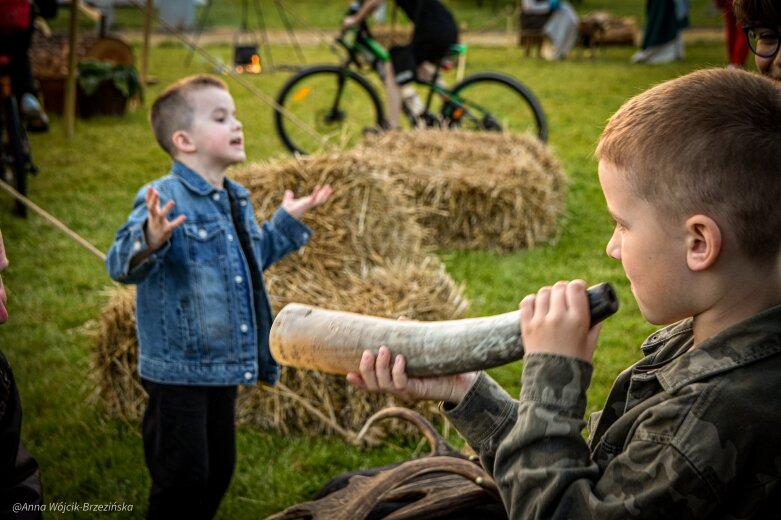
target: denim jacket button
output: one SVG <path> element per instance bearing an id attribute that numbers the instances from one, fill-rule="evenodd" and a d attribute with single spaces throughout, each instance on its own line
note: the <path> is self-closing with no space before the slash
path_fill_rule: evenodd
<path id="1" fill-rule="evenodd" d="M 207 231 L 203 228 L 198 231 L 198 233 L 199 237 L 205 239 L 208 235 Z"/>
<path id="2" fill-rule="evenodd" d="M 220 199 L 220 194 L 218 193 L 214 193 L 212 197 L 214 199 L 212 200 L 219 201 Z"/>
<path id="3" fill-rule="evenodd" d="M 305 241 L 309 239 L 309 234 L 307 232 L 303 232 L 302 235 L 301 234 L 303 240 L 305 240 Z"/>
<path id="4" fill-rule="evenodd" d="M 249 328 L 247 324 L 241 324 L 240 327 L 241 332 L 245 333 L 248 332 Z"/>
<path id="5" fill-rule="evenodd" d="M 232 234 L 228 234 L 227 236 L 227 240 L 229 241 L 233 241 L 233 237 L 234 238 Z"/>
<path id="6" fill-rule="evenodd" d="M 140 251 L 142 247 L 141 241 L 140 240 L 136 240 L 133 245 L 133 250 L 136 251 Z"/>
<path id="7" fill-rule="evenodd" d="M 236 284 L 241 284 L 243 282 L 243 278 L 242 277 L 237 275 L 238 276 L 235 276 L 234 280 Z"/>
<path id="8" fill-rule="evenodd" d="M 244 377 L 247 381 L 248 380 L 252 379 L 253 375 L 252 372 L 247 371 L 247 372 L 244 373 Z"/>
<path id="9" fill-rule="evenodd" d="M 245 206 L 247 205 L 247 201 L 243 199 L 240 202 L 240 206 L 244 207 Z"/>

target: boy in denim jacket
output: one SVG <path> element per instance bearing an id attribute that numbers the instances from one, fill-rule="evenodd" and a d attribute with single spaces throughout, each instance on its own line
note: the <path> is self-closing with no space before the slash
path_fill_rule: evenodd
<path id="1" fill-rule="evenodd" d="M 117 233 L 105 263 L 110 276 L 119 282 L 137 285 L 136 319 L 139 346 L 138 371 L 149 398 L 143 421 L 144 456 L 152 478 L 148 516 L 152 518 L 212 518 L 229 484 L 235 463 L 235 402 L 238 384 L 275 383 L 280 369 L 269 353 L 268 338 L 272 317 L 261 271 L 308 242 L 312 232 L 298 220 L 306 211 L 327 202 L 332 188 L 317 186 L 310 195 L 297 199 L 286 190 L 281 207 L 263 226 L 256 224 L 248 190 L 224 176 L 226 168 L 245 160 L 242 125 L 236 118 L 234 102 L 223 80 L 204 74 L 182 79 L 165 90 L 152 105 L 150 120 L 156 139 L 174 161 L 170 173 L 138 191 L 130 217 Z"/>
<path id="2" fill-rule="evenodd" d="M 588 442 L 581 436 L 599 324 L 591 329 L 584 281 L 559 282 L 520 301 L 520 324 L 525 350 L 520 399 L 514 400 L 484 372 L 425 379 L 407 378 L 404 359 L 382 346 L 376 357 L 365 351 L 358 372 L 347 376 L 356 386 L 409 398 L 443 400 L 446 415 L 480 456 L 482 464 L 494 476 L 510 518 L 615 519 L 642 518 L 776 519 L 781 503 L 781 204 L 781 90 L 765 77 L 738 70 L 716 69 L 699 71 L 655 87 L 627 102 L 608 122 L 596 150 L 599 179 L 615 228 L 607 246 L 607 255 L 621 262 L 643 316 L 653 324 L 672 324 L 651 335 L 641 347 L 645 357 L 617 377 L 603 410 L 590 417 Z"/>

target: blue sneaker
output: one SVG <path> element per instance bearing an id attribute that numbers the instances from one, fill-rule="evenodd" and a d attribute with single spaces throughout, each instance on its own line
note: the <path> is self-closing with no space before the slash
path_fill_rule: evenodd
<path id="1" fill-rule="evenodd" d="M 20 102 L 20 111 L 22 116 L 25 121 L 27 128 L 30 132 L 46 132 L 49 128 L 49 120 L 38 100 L 32 93 L 24 93 Z"/>

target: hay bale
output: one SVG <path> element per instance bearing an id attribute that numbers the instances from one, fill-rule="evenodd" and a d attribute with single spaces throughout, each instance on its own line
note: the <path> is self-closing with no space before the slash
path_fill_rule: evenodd
<path id="1" fill-rule="evenodd" d="M 386 168 L 376 167 L 366 161 L 361 150 L 347 151 L 272 162 L 242 165 L 231 172 L 232 176 L 250 190 L 258 221 L 266 220 L 279 206 L 285 189 L 291 189 L 298 197 L 309 193 L 315 185 L 329 183 L 335 188 L 332 197 L 324 206 L 304 215 L 303 222 L 314 230 L 317 238 L 287 261 L 274 267 L 279 274 L 304 270 L 317 280 L 328 278 L 338 280 L 343 272 L 365 273 L 370 268 L 398 258 L 416 261 L 425 257 L 424 239 L 426 233 L 417 221 L 420 209 L 408 203 L 411 193 L 403 186 L 393 181 Z"/>
<path id="2" fill-rule="evenodd" d="M 417 130 L 384 133 L 376 136 L 367 136 L 362 146 L 365 161 L 377 168 L 387 169 L 393 177 L 413 191 L 416 203 L 421 207 L 419 222 L 436 242 L 428 244 L 438 248 L 467 249 L 479 248 L 502 252 L 532 247 L 555 236 L 559 219 L 565 207 L 566 178 L 561 166 L 544 144 L 532 136 L 501 133 L 446 130 Z"/>
<path id="3" fill-rule="evenodd" d="M 146 394 L 137 375 L 137 342 L 135 312 L 135 287 L 119 286 L 106 291 L 107 302 L 103 309 L 99 322 L 99 328 L 94 334 L 94 347 L 91 354 L 91 371 L 96 384 L 93 399 L 103 403 L 108 416 L 130 419 L 140 418 L 145 401 Z"/>
<path id="4" fill-rule="evenodd" d="M 396 264 L 371 269 L 363 276 L 349 273 L 349 290 L 341 290 L 325 281 L 323 290 L 314 283 L 302 284 L 269 276 L 269 290 L 273 287 L 281 292 L 281 296 L 273 299 L 275 313 L 286 303 L 296 301 L 337 309 L 389 317 L 404 315 L 414 319 L 429 320 L 457 319 L 464 317 L 467 306 L 461 287 L 456 285 L 436 259 L 431 258 L 420 264 Z M 237 404 L 237 419 L 239 423 L 273 429 L 282 433 L 296 431 L 314 434 L 339 434 L 349 439 L 373 413 L 385 406 L 397 404 L 392 397 L 354 390 L 343 377 L 286 367 L 282 370 L 280 385 L 273 388 L 263 385 L 242 387 Z M 92 357 L 92 369 L 97 385 L 95 396 L 104 405 L 108 415 L 128 419 L 139 419 L 146 397 L 136 371 L 137 347 L 134 314 L 135 291 L 133 287 L 121 287 L 108 292 L 109 300 L 101 316 L 98 338 Z M 436 407 L 429 403 L 416 405 L 417 409 L 432 422 L 444 424 Z M 390 422 L 385 427 L 401 435 L 417 435 L 416 430 L 408 424 Z"/>
<path id="5" fill-rule="evenodd" d="M 281 295 L 274 297 L 275 307 L 280 308 L 289 302 L 302 302 L 326 308 L 394 318 L 403 316 L 424 321 L 434 321 L 464 318 L 468 306 L 461 287 L 454 283 L 441 264 L 432 256 L 421 264 L 399 263 L 383 267 L 375 267 L 363 276 L 351 275 L 347 290 L 335 290 L 331 292 L 313 286 L 303 287 L 304 297 L 299 293 L 300 285 L 270 278 L 270 283 L 281 289 Z M 338 433 L 337 427 L 349 431 L 357 431 L 371 414 L 383 407 L 398 404 L 392 397 L 367 393 L 351 388 L 344 377 L 287 367 L 282 370 L 280 389 L 259 385 L 242 394 L 241 400 L 243 413 L 238 414 L 242 421 L 283 432 L 290 430 L 318 433 Z M 428 402 L 414 406 L 431 421 L 442 423 L 438 410 Z M 401 423 L 391 424 L 391 428 L 402 428 L 401 434 L 415 434 L 415 429 Z M 305 399 L 307 407 L 299 406 Z"/>

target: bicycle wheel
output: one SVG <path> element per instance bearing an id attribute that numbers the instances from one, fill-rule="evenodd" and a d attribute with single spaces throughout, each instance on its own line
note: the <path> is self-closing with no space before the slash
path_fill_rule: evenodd
<path id="1" fill-rule="evenodd" d="M 308 68 L 293 76 L 282 88 L 276 101 L 285 111 L 275 110 L 275 124 L 277 132 L 289 151 L 308 154 L 331 145 L 352 145 L 360 140 L 364 131 L 383 125 L 384 118 L 382 101 L 374 87 L 362 76 L 350 70 L 337 66 L 324 65 Z"/>
<path id="2" fill-rule="evenodd" d="M 27 156 L 26 135 L 23 128 L 16 100 L 13 96 L 8 96 L 3 101 L 3 121 L 5 125 L 3 140 L 3 172 L 5 180 L 15 188 L 22 195 L 27 195 Z M 26 206 L 16 199 L 15 206 L 15 213 L 22 217 L 26 217 Z"/>
<path id="3" fill-rule="evenodd" d="M 545 143 L 548 131 L 546 118 L 539 102 L 529 89 L 516 80 L 503 74 L 486 72 L 469 76 L 452 88 L 450 100 L 445 102 L 442 108 L 442 118 L 449 126 L 477 130 L 521 133 L 528 132 L 536 136 Z"/>

